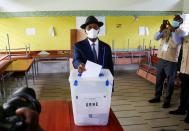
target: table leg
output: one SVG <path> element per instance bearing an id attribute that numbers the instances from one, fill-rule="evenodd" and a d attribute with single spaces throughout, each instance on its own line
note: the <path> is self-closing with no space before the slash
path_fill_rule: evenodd
<path id="1" fill-rule="evenodd" d="M 38 73 L 39 69 L 38 64 L 39 60 L 39 58 L 36 63 L 37 63 L 37 76 L 39 72 Z"/>
<path id="2" fill-rule="evenodd" d="M 29 73 L 25 72 L 25 75 L 26 87 L 30 87 L 28 85 L 28 74 Z"/>
<path id="3" fill-rule="evenodd" d="M 36 61 L 37 63 L 36 58 L 34 58 L 34 70 L 35 76 L 37 76 L 36 63 Z"/>
<path id="4" fill-rule="evenodd" d="M 69 74 L 70 70 L 69 68 L 70 67 L 69 63 L 70 65 L 69 60 L 69 56 L 67 59 L 67 70 Z"/>
<path id="5" fill-rule="evenodd" d="M 140 53 L 139 55 L 139 59 L 138 64 L 140 65 L 142 55 Z"/>
<path id="6" fill-rule="evenodd" d="M 34 68 L 34 64 L 32 64 L 32 74 L 33 82 L 33 86 L 35 83 L 35 79 L 34 76 L 35 78 Z"/>
<path id="7" fill-rule="evenodd" d="M 1 80 L 0 83 L 0 96 L 3 98 L 4 97 L 3 92 L 3 85 Z"/>
<path id="8" fill-rule="evenodd" d="M 4 89 L 5 86 L 4 81 L 4 77 L 5 76 L 1 75 L 1 84 L 0 82 L 1 86 L 0 84 L 1 88 L 0 86 L 1 90 L 0 89 L 1 93 L 1 95 L 3 99 L 6 95 L 5 94 L 5 87 Z"/>
<path id="9" fill-rule="evenodd" d="M 131 51 L 131 64 L 133 64 L 133 53 Z"/>

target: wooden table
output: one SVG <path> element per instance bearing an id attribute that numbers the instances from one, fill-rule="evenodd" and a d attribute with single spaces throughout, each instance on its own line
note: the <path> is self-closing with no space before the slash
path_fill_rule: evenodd
<path id="1" fill-rule="evenodd" d="M 42 111 L 40 115 L 40 124 L 45 131 L 123 131 L 123 129 L 120 124 L 112 110 L 110 110 L 109 122 L 107 126 L 76 126 L 74 123 L 72 108 L 72 105 L 70 101 L 43 101 L 41 102 L 42 106 Z"/>
<path id="2" fill-rule="evenodd" d="M 8 72 L 9 72 L 24 73 L 26 81 L 26 85 L 28 88 L 28 72 L 32 65 L 33 68 L 33 65 L 34 59 L 18 59 L 13 61 L 12 62 L 12 63 L 8 65 L 8 66 L 5 71 Z M 32 71 L 33 83 L 34 81 L 34 72 L 32 67 Z"/>
<path id="3" fill-rule="evenodd" d="M 5 59 L 6 58 L 10 56 L 6 54 L 5 54 L 0 54 L 0 61 Z"/>

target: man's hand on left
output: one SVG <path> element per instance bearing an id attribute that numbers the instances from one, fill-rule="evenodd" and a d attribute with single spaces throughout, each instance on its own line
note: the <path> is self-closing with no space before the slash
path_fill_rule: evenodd
<path id="1" fill-rule="evenodd" d="M 25 131 L 42 131 L 44 130 L 40 127 L 39 122 L 39 114 L 35 111 L 29 108 L 28 108 L 22 107 L 24 108 L 20 108 L 16 110 L 16 114 L 21 116 L 25 117 L 25 122 L 28 126 L 27 130 Z"/>

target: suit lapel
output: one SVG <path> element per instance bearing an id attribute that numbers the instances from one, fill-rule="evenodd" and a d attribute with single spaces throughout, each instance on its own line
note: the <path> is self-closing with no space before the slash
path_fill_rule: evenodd
<path id="1" fill-rule="evenodd" d="M 103 58 L 104 50 L 103 52 L 104 49 L 102 44 L 100 40 L 99 41 L 99 45 L 98 58 L 98 63 L 101 65 L 103 65 Z"/>
<path id="2" fill-rule="evenodd" d="M 85 41 L 86 45 L 86 53 L 88 60 L 95 62 L 94 61 L 94 56 L 89 42 L 87 38 Z"/>
<path id="3" fill-rule="evenodd" d="M 85 48 L 86 52 L 86 53 L 88 60 L 95 62 L 94 56 L 89 42 L 88 39 L 85 39 L 86 47 L 85 45 L 86 49 Z M 104 57 L 103 59 L 104 51 L 104 47 L 100 40 L 99 40 L 98 55 L 98 64 L 102 65 L 103 67 L 103 61 Z"/>

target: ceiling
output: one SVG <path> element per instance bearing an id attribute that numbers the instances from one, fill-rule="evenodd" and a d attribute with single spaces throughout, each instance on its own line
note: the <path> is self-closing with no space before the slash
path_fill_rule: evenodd
<path id="1" fill-rule="evenodd" d="M 79 11 L 77 10 L 83 11 L 87 10 L 88 11 L 93 10 L 97 10 L 97 11 L 101 10 L 112 11 L 179 11 L 188 10 L 189 7 L 185 5 L 187 5 L 189 0 L 0 0 L 0 12 L 23 12 L 44 11 Z"/>

